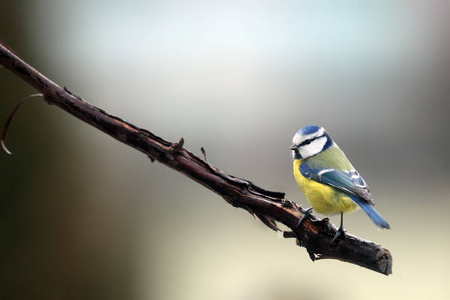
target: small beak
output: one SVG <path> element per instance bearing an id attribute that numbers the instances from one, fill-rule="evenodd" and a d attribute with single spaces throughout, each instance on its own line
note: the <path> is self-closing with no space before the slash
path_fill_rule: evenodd
<path id="1" fill-rule="evenodd" d="M 289 148 L 290 150 L 294 150 L 300 148 L 295 144 L 291 145 Z"/>

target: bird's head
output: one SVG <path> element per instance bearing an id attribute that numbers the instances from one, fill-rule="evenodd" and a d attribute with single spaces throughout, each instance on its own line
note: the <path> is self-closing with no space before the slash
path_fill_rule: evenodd
<path id="1" fill-rule="evenodd" d="M 292 150 L 293 158 L 296 159 L 306 159 L 310 157 L 314 156 L 324 151 L 334 145 L 334 143 L 323 127 L 313 125 L 309 125 L 302 128 L 294 135 L 293 140 L 293 145 L 289 148 Z"/>

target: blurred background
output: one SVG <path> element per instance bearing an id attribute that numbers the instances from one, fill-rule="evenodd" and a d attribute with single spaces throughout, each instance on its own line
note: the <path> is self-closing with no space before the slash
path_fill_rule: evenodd
<path id="1" fill-rule="evenodd" d="M 305 250 L 275 233 L 241 209 L 236 209 L 204 187 L 111 138 L 36 97 L 31 99 L 18 113 L 10 129 L 7 144 L 13 155 L 0 152 L 0 299 L 414 299 L 450 299 L 449 276 L 449 174 L 450 18 L 450 4 L 445 1 L 180 1 L 0 0 L 0 38 L 43 74 L 93 104 L 170 141 L 186 138 L 185 146 L 199 156 L 203 146 L 212 164 L 228 173 L 245 178 L 266 189 L 285 192 L 288 199 L 310 207 L 293 179 L 289 147 L 296 130 L 310 123 L 324 126 L 370 185 L 379 212 L 387 219 L 393 229 L 380 231 L 361 210 L 344 217 L 347 231 L 389 248 L 394 258 L 393 275 L 387 276 L 335 260 L 311 262 Z M 6 69 L 0 69 L 0 123 L 4 123 L 16 103 L 36 91 Z M 337 225 L 340 217 L 331 217 Z"/>

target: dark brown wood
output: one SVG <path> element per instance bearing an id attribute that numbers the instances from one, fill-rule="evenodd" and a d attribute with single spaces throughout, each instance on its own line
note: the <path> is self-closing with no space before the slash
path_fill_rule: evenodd
<path id="1" fill-rule="evenodd" d="M 379 245 L 348 234 L 331 243 L 337 228 L 326 219 L 319 220 L 311 214 L 297 227 L 299 221 L 305 212 L 300 206 L 284 198 L 284 193 L 267 191 L 255 185 L 250 181 L 227 174 L 211 165 L 206 159 L 206 154 L 203 148 L 204 161 L 183 147 L 184 137 L 175 143 L 169 142 L 144 129 L 138 127 L 106 112 L 86 102 L 66 89 L 59 86 L 38 72 L 6 47 L 0 44 L 0 63 L 27 82 L 41 93 L 49 104 L 53 104 L 83 121 L 97 128 L 119 141 L 144 153 L 153 161 L 155 160 L 177 171 L 182 173 L 218 194 L 233 206 L 243 208 L 255 215 L 266 225 L 274 230 L 279 230 L 275 222 L 279 222 L 291 228 L 292 232 L 285 232 L 283 236 L 296 238 L 299 246 L 305 247 L 312 260 L 327 259 L 336 259 L 358 265 L 386 275 L 392 274 L 392 256 L 388 250 Z"/>

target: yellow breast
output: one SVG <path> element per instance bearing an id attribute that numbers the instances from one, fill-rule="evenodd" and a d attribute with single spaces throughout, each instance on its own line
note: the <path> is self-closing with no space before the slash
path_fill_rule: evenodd
<path id="1" fill-rule="evenodd" d="M 313 180 L 304 177 L 300 172 L 300 167 L 303 160 L 294 160 L 294 175 L 298 184 L 308 201 L 312 206 L 314 210 L 320 213 L 328 215 L 337 214 L 341 212 L 347 213 L 357 209 L 358 205 L 343 192 L 333 187 L 319 183 Z"/>

